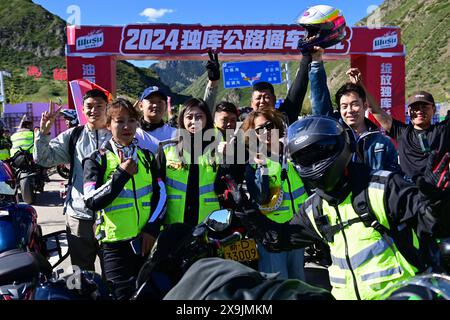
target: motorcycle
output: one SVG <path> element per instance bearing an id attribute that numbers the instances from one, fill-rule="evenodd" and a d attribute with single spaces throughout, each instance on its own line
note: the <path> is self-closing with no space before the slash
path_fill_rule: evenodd
<path id="1" fill-rule="evenodd" d="M 33 159 L 33 156 L 26 150 L 21 149 L 13 155 L 14 156 L 4 162 L 9 163 L 14 170 L 14 174 L 16 178 L 16 183 L 18 188 L 20 189 L 23 201 L 28 204 L 33 204 L 36 200 L 36 193 L 44 191 L 45 180 L 44 169 L 36 164 Z"/>
<path id="2" fill-rule="evenodd" d="M 50 277 L 52 270 L 60 264 L 68 255 L 67 245 L 65 246 L 67 236 L 65 231 L 60 231 L 43 236 L 41 227 L 37 222 L 37 212 L 32 206 L 25 204 L 19 204 L 13 196 L 18 194 L 13 176 L 5 162 L 0 162 L 0 300 L 23 300 L 30 299 L 33 291 L 40 277 Z"/>
<path id="3" fill-rule="evenodd" d="M 152 250 L 136 278 L 124 283 L 116 283 L 104 282 L 96 272 L 78 270 L 62 276 L 55 272 L 51 278 L 45 278 L 37 284 L 31 298 L 35 300 L 114 300 L 116 290 L 127 290 L 132 293 L 131 300 L 161 300 L 166 293 L 176 284 L 190 266 L 197 260 L 206 257 L 223 256 L 223 247 L 234 243 L 242 238 L 241 233 L 235 232 L 221 239 L 212 238 L 210 234 L 220 234 L 231 225 L 231 213 L 227 210 L 218 210 L 209 214 L 205 221 L 194 228 L 185 224 L 179 223 L 171 225 L 164 229 L 158 237 Z M 79 285 L 70 287 L 66 284 L 74 281 Z"/>

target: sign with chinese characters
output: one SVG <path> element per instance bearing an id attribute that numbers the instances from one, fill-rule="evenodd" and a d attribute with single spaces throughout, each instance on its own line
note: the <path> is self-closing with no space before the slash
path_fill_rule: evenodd
<path id="1" fill-rule="evenodd" d="M 96 83 L 96 76 L 95 78 L 96 73 L 96 69 L 94 64 L 82 64 L 82 77 L 87 80 L 92 81 L 90 82 Z"/>
<path id="2" fill-rule="evenodd" d="M 238 62 L 224 63 L 222 67 L 223 73 L 224 88 L 228 89 L 231 88 L 247 87 L 251 86 L 255 83 L 265 81 L 274 84 L 278 84 L 282 83 L 282 79 L 280 63 L 277 61 L 248 61 L 244 62 Z"/>
<path id="3" fill-rule="evenodd" d="M 297 48 L 298 40 L 306 36 L 306 31 L 300 26 L 295 24 L 269 25 L 213 25 L 205 26 L 198 24 L 193 25 L 173 24 L 132 24 L 124 26 L 83 26 L 78 28 L 67 26 L 67 56 L 77 56 L 88 57 L 88 54 L 126 56 L 129 59 L 145 57 L 151 59 L 202 60 L 209 49 L 214 50 L 222 55 L 221 61 L 240 61 L 242 55 L 256 57 L 265 54 L 264 60 L 278 61 L 283 60 L 292 60 L 301 55 Z M 362 54 L 374 52 L 404 55 L 404 47 L 401 43 L 400 29 L 395 27 L 385 27 L 374 29 L 369 29 L 365 27 L 352 27 L 346 26 L 344 39 L 339 43 L 325 50 L 325 58 L 332 59 L 336 56 L 352 54 Z M 261 60 L 261 58 L 246 58 L 244 60 Z"/>
<path id="4" fill-rule="evenodd" d="M 380 107 L 385 110 L 389 114 L 391 114 L 392 102 L 392 63 L 381 63 L 380 68 Z"/>
<path id="5" fill-rule="evenodd" d="M 244 51 L 248 53 L 255 52 L 282 52 L 288 49 L 297 50 L 297 41 L 305 35 L 305 31 L 297 28 L 284 26 L 232 26 L 208 27 L 197 25 L 161 25 L 156 27 L 151 25 L 126 25 L 123 30 L 120 48 L 121 54 L 145 54 L 164 53 L 169 50 L 173 53 L 190 53 L 204 51 L 210 48 L 222 53 L 241 53 Z"/>

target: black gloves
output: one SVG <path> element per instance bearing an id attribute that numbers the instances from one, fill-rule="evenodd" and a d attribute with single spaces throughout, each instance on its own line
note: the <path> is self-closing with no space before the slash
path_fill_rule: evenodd
<path id="1" fill-rule="evenodd" d="M 425 169 L 424 176 L 418 178 L 416 183 L 420 190 L 422 194 L 432 201 L 438 199 L 442 198 L 444 192 L 450 192 L 450 167 L 449 169 L 450 161 L 450 153 L 448 152 L 444 155 L 437 165 L 435 165 L 438 154 L 438 151 L 432 151 L 429 156 L 426 171 Z"/>
<path id="2" fill-rule="evenodd" d="M 212 50 L 209 50 L 208 53 L 210 60 L 206 63 L 206 67 L 208 74 L 208 79 L 211 81 L 216 81 L 220 79 L 220 65 L 218 59 L 218 54 L 216 53 L 213 54 Z"/>
<path id="3" fill-rule="evenodd" d="M 423 177 L 422 176 L 418 178 L 416 183 L 427 204 L 427 211 L 429 219 L 436 220 L 432 223 L 434 226 L 432 230 L 433 235 L 438 238 L 450 236 L 450 188 L 449 184 L 450 174 L 449 169 L 450 153 L 446 153 L 439 162 L 435 165 L 438 152 L 434 150 L 429 157 L 426 170 Z"/>

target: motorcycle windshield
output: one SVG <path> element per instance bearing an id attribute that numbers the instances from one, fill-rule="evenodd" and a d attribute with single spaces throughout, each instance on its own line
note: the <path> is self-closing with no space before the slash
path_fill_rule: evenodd
<path id="1" fill-rule="evenodd" d="M 16 249 L 18 246 L 18 237 L 17 232 L 12 222 L 7 220 L 0 219 L 0 253 L 13 249 Z"/>

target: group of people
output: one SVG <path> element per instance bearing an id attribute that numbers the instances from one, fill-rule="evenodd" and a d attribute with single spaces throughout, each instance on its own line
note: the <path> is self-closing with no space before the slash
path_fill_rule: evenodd
<path id="1" fill-rule="evenodd" d="M 448 122 L 432 125 L 431 120 L 435 106 L 432 96 L 424 92 L 415 93 L 408 101 L 412 124 L 406 125 L 392 118 L 381 109 L 362 83 L 360 70 L 349 69 L 350 80 L 336 92 L 337 111 L 333 110 L 322 59 L 323 49 L 316 47 L 308 53 L 303 53 L 299 70 L 284 102 L 275 110 L 276 95 L 273 86 L 265 81 L 254 84 L 251 99 L 252 111 L 238 128 L 239 108 L 226 100 L 214 104 L 221 70 L 217 55 L 211 54 L 206 66 L 209 80 L 203 99 L 189 98 L 178 113 L 177 129 L 163 121 L 169 97 L 157 87 L 147 88 L 135 104 L 121 97 L 110 102 L 101 90 L 90 90 L 83 98 L 83 113 L 86 118 L 86 125 L 71 128 L 50 140 L 49 132 L 60 110 L 53 104 L 42 115 L 40 130 L 36 133 L 33 154 L 36 162 L 47 168 L 64 162 L 72 165 L 65 208 L 71 263 L 87 270 L 95 270 L 95 259 L 99 253 L 103 276 L 115 284 L 117 297 L 122 300 L 130 296 L 127 284 L 133 281 L 161 230 L 167 225 L 180 222 L 195 226 L 211 212 L 224 207 L 232 207 L 258 243 L 259 270 L 263 272 L 279 272 L 282 277 L 304 280 L 304 247 L 316 242 L 328 244 L 331 254 L 330 279 L 335 297 L 345 299 L 376 299 L 381 291 L 393 283 L 428 269 L 436 256 L 435 239 L 447 236 L 448 222 L 444 214 L 448 208 L 448 171 L 449 131 Z M 240 204 L 226 196 L 227 182 L 230 178 L 237 183 L 245 185 L 252 210 L 240 210 Z M 309 83 L 311 83 L 312 115 L 298 120 Z M 399 154 L 390 140 L 364 115 L 368 108 L 390 136 L 397 139 Z M 427 141 L 428 150 L 423 149 L 423 141 Z"/>

